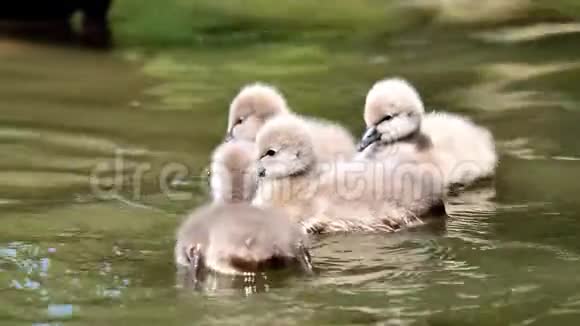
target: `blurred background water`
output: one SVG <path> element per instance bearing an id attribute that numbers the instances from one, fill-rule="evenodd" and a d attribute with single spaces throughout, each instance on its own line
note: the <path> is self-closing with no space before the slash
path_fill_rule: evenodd
<path id="1" fill-rule="evenodd" d="M 469 325 L 577 325 L 580 320 L 580 205 L 578 198 L 580 167 L 579 121 L 580 117 L 580 6 L 576 0 L 535 1 L 525 0 L 303 1 L 195 1 L 173 0 L 162 3 L 127 0 L 114 2 L 109 17 L 114 47 L 106 52 L 2 36 L 0 44 L 0 324 L 20 325 L 133 324 L 310 324 Z M 318 272 L 314 277 L 271 277 L 269 286 L 257 295 L 252 286 L 220 287 L 217 281 L 203 294 L 177 288 L 172 253 L 174 230 L 187 210 L 208 199 L 203 175 L 210 151 L 223 138 L 229 101 L 244 83 L 260 79 L 281 87 L 295 111 L 338 121 L 359 136 L 363 130 L 362 109 L 365 93 L 375 80 L 394 75 L 405 77 L 417 85 L 428 107 L 465 114 L 494 132 L 502 160 L 495 183 L 452 198 L 448 206 L 451 218 L 445 225 L 392 235 L 336 235 L 314 241 L 312 253 Z M 88 181 L 97 166 L 104 196 L 96 196 Z M 187 167 L 186 173 L 162 174 L 167 163 Z M 115 183 L 114 165 L 122 158 L 121 174 Z M 132 177 L 145 165 L 142 181 Z M 174 196 L 168 197 L 160 188 L 169 186 Z"/>

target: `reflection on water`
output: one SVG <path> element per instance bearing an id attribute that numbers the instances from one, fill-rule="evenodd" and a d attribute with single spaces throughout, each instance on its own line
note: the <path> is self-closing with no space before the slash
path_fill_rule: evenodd
<path id="1" fill-rule="evenodd" d="M 218 15 L 226 5 L 197 3 L 208 18 L 192 23 L 186 2 L 168 7 L 154 19 L 176 18 L 153 32 L 143 17 L 151 8 L 126 1 L 112 12 L 120 39 L 132 45 L 149 38 L 125 39 L 129 36 L 150 35 L 153 43 L 173 28 L 179 30 L 171 48 L 126 45 L 106 54 L 0 39 L 0 207 L 0 320 L 9 324 L 156 324 L 309 324 L 358 323 L 440 325 L 530 325 L 551 324 L 576 325 L 580 317 L 580 249 L 577 199 L 580 149 L 575 132 L 580 119 L 578 86 L 579 46 L 576 24 L 562 10 L 572 3 L 564 0 L 542 5 L 531 1 L 490 1 L 473 11 L 471 1 L 413 1 L 411 6 L 396 6 L 390 26 L 370 0 L 352 6 L 341 0 L 331 14 L 310 15 L 314 2 L 296 2 L 289 15 L 282 7 L 268 9 L 258 18 L 242 5 L 232 5 L 227 16 Z M 387 75 L 400 75 L 416 82 L 428 107 L 463 113 L 493 130 L 502 158 L 496 180 L 448 198 L 449 221 L 387 236 L 378 234 L 332 235 L 313 241 L 314 276 L 272 275 L 236 283 L 227 278 L 209 277 L 203 292 L 177 286 L 172 254 L 174 230 L 184 213 L 207 198 L 204 179 L 199 177 L 207 163 L 210 149 L 222 139 L 229 100 L 246 81 L 261 80 L 273 82 L 285 92 L 292 107 L 298 112 L 338 120 L 358 136 L 363 130 L 361 115 L 365 92 L 374 81 Z M 110 168 L 121 154 L 125 165 L 120 171 L 123 187 L 99 197 L 91 189 L 89 176 L 95 167 L 104 167 L 98 176 L 105 185 L 116 177 Z M 187 168 L 187 174 L 160 178 L 162 169 L 173 162 Z M 190 196 L 167 196 L 159 190 L 164 180 L 177 187 L 171 189 Z M 133 177 L 141 166 L 149 167 L 137 184 Z M 334 14 L 351 12 L 349 19 L 333 20 Z M 192 30 L 204 36 L 190 44 Z M 228 28 L 238 30 L 229 40 Z M 255 0 L 256 6 L 268 7 L 267 3 Z"/>
<path id="2" fill-rule="evenodd" d="M 540 23 L 530 26 L 505 28 L 497 31 L 484 33 L 480 34 L 481 38 L 487 41 L 494 42 L 511 43 L 535 41 L 544 38 L 555 37 L 570 34 L 574 34 L 580 32 L 580 24 L 576 23 Z"/>
<path id="3" fill-rule="evenodd" d="M 209 271 L 205 271 L 194 276 L 190 269 L 178 268 L 176 276 L 176 286 L 180 289 L 181 295 L 191 295 L 202 294 L 215 297 L 220 297 L 226 295 L 240 295 L 249 296 L 268 292 L 290 286 L 292 281 L 296 282 L 306 280 L 307 274 L 298 269 L 283 271 L 271 271 L 256 273 L 247 273 L 243 275 L 224 275 Z"/>
<path id="4" fill-rule="evenodd" d="M 465 105 L 473 106 L 479 109 L 486 110 L 494 110 L 501 111 L 510 109 L 515 110 L 523 108 L 541 108 L 557 106 L 566 100 L 559 93 L 546 93 L 541 90 L 528 89 L 524 90 L 514 90 L 510 87 L 522 81 L 539 78 L 546 75 L 557 74 L 566 71 L 572 71 L 580 68 L 580 63 L 576 62 L 560 62 L 541 65 L 531 65 L 523 63 L 496 63 L 482 66 L 478 71 L 483 80 L 470 88 L 458 90 L 456 93 L 451 95 L 453 99 Z"/>

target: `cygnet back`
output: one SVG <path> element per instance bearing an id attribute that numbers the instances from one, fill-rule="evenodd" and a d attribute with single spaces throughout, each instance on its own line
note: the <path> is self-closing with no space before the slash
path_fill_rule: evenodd
<path id="1" fill-rule="evenodd" d="M 282 268 L 294 265 L 309 270 L 310 258 L 306 249 L 307 241 L 305 234 L 297 225 L 293 223 L 281 212 L 271 209 L 260 209 L 244 204 L 226 204 L 222 205 L 209 205 L 202 208 L 193 213 L 180 228 L 177 235 L 176 260 L 178 264 L 201 270 L 208 269 L 227 274 L 241 274 L 247 272 L 257 272 L 273 268 Z"/>
<path id="2" fill-rule="evenodd" d="M 476 124 L 464 117 L 454 114 L 442 112 L 433 112 L 426 115 L 423 120 L 422 131 L 431 138 L 433 150 L 439 157 L 440 163 L 446 172 L 446 183 L 453 184 L 469 185 L 479 179 L 490 177 L 494 175 L 498 160 L 493 137 L 490 131 Z"/>
<path id="3" fill-rule="evenodd" d="M 350 133 L 343 127 L 336 123 L 308 117 L 302 117 L 304 124 L 309 130 L 313 139 L 313 143 L 318 157 L 321 162 L 330 162 L 346 160 L 353 158 L 356 153 L 356 147 L 354 139 Z"/>

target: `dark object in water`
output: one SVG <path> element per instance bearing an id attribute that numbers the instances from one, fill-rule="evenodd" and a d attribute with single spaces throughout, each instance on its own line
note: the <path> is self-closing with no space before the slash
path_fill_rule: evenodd
<path id="1" fill-rule="evenodd" d="M 42 0 L 4 0 L 0 5 L 0 33 L 7 34 L 13 36 L 43 40 L 72 41 L 77 37 L 73 31 L 70 20 L 76 12 L 82 13 L 82 21 L 80 31 L 80 40 L 86 45 L 98 47 L 108 47 L 111 43 L 111 35 L 107 20 L 107 14 L 111 6 L 112 0 L 56 0 L 52 1 Z"/>

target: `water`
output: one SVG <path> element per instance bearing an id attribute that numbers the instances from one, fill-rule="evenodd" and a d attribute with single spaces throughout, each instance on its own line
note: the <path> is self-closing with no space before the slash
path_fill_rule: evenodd
<path id="1" fill-rule="evenodd" d="M 580 319 L 580 205 L 577 200 L 580 159 L 577 126 L 580 121 L 580 58 L 580 27 L 573 18 L 578 8 L 572 1 L 554 1 L 550 8 L 537 8 L 527 1 L 513 1 L 513 7 L 497 11 L 465 10 L 460 0 L 447 7 L 430 2 L 417 9 L 394 9 L 386 5 L 379 11 L 367 6 L 340 1 L 328 14 L 312 10 L 314 5 L 292 5 L 290 13 L 255 0 L 263 13 L 254 17 L 247 8 L 232 4 L 225 15 L 221 4 L 200 6 L 205 18 L 197 20 L 186 5 L 177 1 L 154 15 L 156 8 L 140 7 L 129 1 L 117 4 L 112 15 L 118 46 L 107 53 L 0 38 L 0 324 L 21 325 L 132 324 L 344 324 L 371 323 L 391 325 L 576 325 Z M 223 136 L 228 101 L 246 81 L 263 80 L 279 85 L 296 111 L 339 121 L 359 136 L 363 129 L 361 114 L 364 95 L 374 81 L 388 75 L 401 75 L 416 83 L 428 107 L 463 113 L 494 131 L 502 160 L 495 183 L 450 199 L 448 224 L 394 235 L 336 235 L 314 241 L 312 253 L 317 271 L 316 276 L 270 276 L 268 287 L 257 294 L 252 286 L 209 286 L 204 294 L 177 288 L 172 256 L 173 233 L 185 212 L 208 199 L 203 173 L 211 150 Z M 96 190 L 90 186 L 91 174 L 103 181 Z M 114 164 L 120 164 L 121 173 L 115 174 Z"/>

